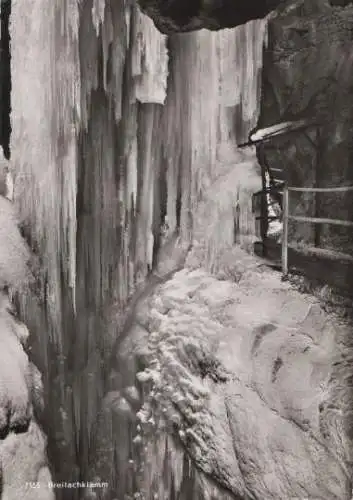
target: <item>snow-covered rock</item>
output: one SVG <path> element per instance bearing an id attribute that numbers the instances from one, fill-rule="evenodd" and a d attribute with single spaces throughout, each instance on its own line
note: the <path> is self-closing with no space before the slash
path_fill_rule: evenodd
<path id="1" fill-rule="evenodd" d="M 50 472 L 46 463 L 46 439 L 43 433 L 36 423 L 32 421 L 28 430 L 25 434 L 9 434 L 7 438 L 0 443 L 0 460 L 2 471 L 2 494 L 1 498 L 4 500 L 14 500 L 18 498 L 25 500 L 54 500 L 55 496 L 53 487 L 51 488 L 52 480 Z"/>
<path id="2" fill-rule="evenodd" d="M 0 196 L 0 288 L 7 286 L 11 288 L 16 289 L 28 279 L 28 269 L 27 264 L 30 258 L 28 249 L 19 231 L 18 226 L 19 220 L 15 209 L 12 203 L 8 200 Z"/>
<path id="3" fill-rule="evenodd" d="M 141 491 L 156 492 L 158 498 L 169 498 L 172 490 L 188 492 L 188 499 L 198 498 L 201 489 L 201 498 L 233 498 L 271 500 L 295 498 L 350 500 L 351 489 L 350 384 L 350 363 L 353 353 L 349 325 L 338 317 L 324 312 L 317 300 L 311 296 L 299 294 L 289 283 L 281 281 L 280 274 L 264 268 L 259 261 L 238 249 L 233 252 L 233 273 L 241 267 L 241 279 L 236 282 L 222 281 L 199 269 L 186 269 L 178 273 L 152 296 L 145 299 L 144 316 L 121 345 L 118 357 L 122 370 L 130 370 L 135 366 L 135 383 L 141 394 L 141 407 L 138 413 L 139 429 L 131 453 L 142 467 L 136 480 Z M 157 312 L 159 317 L 158 328 L 147 330 Z M 194 482 L 186 486 L 187 477 L 192 477 Z M 120 448 L 120 467 L 124 454 Z M 163 474 L 163 485 L 157 479 Z M 136 352 L 135 364 L 130 363 Z"/>
<path id="4" fill-rule="evenodd" d="M 30 362 L 26 350 L 29 333 L 28 329 L 17 317 L 8 292 L 22 294 L 28 283 L 29 273 L 28 264 L 30 253 L 18 229 L 18 220 L 14 205 L 0 195 L 0 463 L 1 499 L 10 500 L 20 497 L 24 500 L 53 500 L 54 494 L 48 485 L 52 478 L 47 466 L 46 449 L 46 438 L 34 419 L 33 404 L 40 413 L 44 406 L 41 374 L 34 364 Z"/>

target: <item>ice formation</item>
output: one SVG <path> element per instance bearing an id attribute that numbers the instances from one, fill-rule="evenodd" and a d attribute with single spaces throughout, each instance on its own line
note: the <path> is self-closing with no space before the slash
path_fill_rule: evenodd
<path id="1" fill-rule="evenodd" d="M 21 314 L 33 333 L 46 370 L 47 404 L 62 408 L 50 424 L 59 436 L 57 458 L 58 476 L 76 475 L 79 468 L 84 469 L 96 417 L 102 400 L 104 372 L 103 366 L 105 311 L 114 301 L 123 304 L 152 264 L 154 246 L 162 223 L 162 214 L 166 215 L 170 232 L 179 227 L 182 241 L 191 241 L 193 237 L 193 214 L 214 180 L 229 148 L 228 170 L 239 160 L 233 149 L 236 137 L 235 120 L 241 118 L 250 130 L 256 123 L 262 46 L 265 34 L 264 23 L 259 21 L 221 33 L 203 32 L 173 37 L 168 40 L 155 29 L 151 20 L 139 12 L 136 6 L 122 0 L 27 0 L 13 0 L 11 19 L 12 112 L 11 167 L 15 183 L 15 199 L 28 240 L 42 263 L 37 292 L 21 296 Z M 234 196 L 229 192 L 227 207 L 216 204 L 215 221 L 220 212 L 230 214 L 242 198 L 237 195 L 238 182 L 233 174 Z M 244 208 L 244 225 L 250 209 L 246 201 Z M 55 355 L 56 363 L 48 363 Z"/>

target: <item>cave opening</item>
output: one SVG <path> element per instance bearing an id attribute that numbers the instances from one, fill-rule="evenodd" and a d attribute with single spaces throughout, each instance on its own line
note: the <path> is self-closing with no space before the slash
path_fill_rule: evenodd
<path id="1" fill-rule="evenodd" d="M 3 148 L 5 159 L 10 160 L 10 147 L 11 125 L 11 120 L 10 116 L 11 112 L 11 63 L 10 40 L 10 30 L 11 0 L 2 0 L 0 5 L 1 27 L 0 58 L 0 143 Z"/>

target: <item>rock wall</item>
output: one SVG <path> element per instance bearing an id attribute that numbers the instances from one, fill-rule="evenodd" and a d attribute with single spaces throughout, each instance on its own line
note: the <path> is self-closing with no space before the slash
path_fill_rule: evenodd
<path id="1" fill-rule="evenodd" d="M 0 144 L 2 145 L 6 158 L 9 159 L 10 153 L 9 146 L 10 142 L 11 126 L 10 120 L 11 102 L 10 94 L 11 90 L 10 61 L 10 47 L 9 22 L 11 11 L 11 0 L 2 0 L 0 7 L 0 14 L 1 24 L 0 37 L 1 43 L 0 66 L 0 93 L 1 97 L 0 114 Z"/>
<path id="2" fill-rule="evenodd" d="M 235 6 L 233 0 L 211 0 L 205 1 L 191 0 L 174 0 L 170 1 L 160 0 L 139 0 L 139 5 L 144 12 L 152 18 L 157 28 L 163 33 L 169 34 L 199 30 L 205 28 L 211 30 L 218 30 L 226 28 L 231 28 L 242 25 L 252 20 L 263 18 L 273 10 L 287 3 L 282 0 L 264 0 L 260 2 L 253 0 L 238 0 Z"/>
<path id="3" fill-rule="evenodd" d="M 266 158 L 270 166 L 284 169 L 290 186 L 323 187 L 353 186 L 352 151 L 353 116 L 352 111 L 352 83 L 351 79 L 352 55 L 353 8 L 349 2 L 306 1 L 298 4 L 289 14 L 277 16 L 268 22 L 268 45 L 264 57 L 260 126 L 268 126 L 284 121 L 305 118 L 313 120 L 319 126 L 309 128 L 306 133 L 292 134 L 266 148 Z M 291 193 L 290 211 L 296 215 L 353 220 L 353 209 L 351 191 L 319 195 Z M 320 247 L 352 254 L 353 248 L 351 228 L 323 224 L 320 228 L 314 225 L 290 222 L 290 240 L 295 243 L 302 242 L 312 247 L 315 243 Z"/>

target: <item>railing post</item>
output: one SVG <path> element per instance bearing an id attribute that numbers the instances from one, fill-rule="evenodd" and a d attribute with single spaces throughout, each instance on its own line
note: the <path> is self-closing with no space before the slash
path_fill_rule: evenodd
<path id="1" fill-rule="evenodd" d="M 264 146 L 261 142 L 258 147 L 258 156 L 259 162 L 261 169 L 262 185 L 261 204 L 261 212 L 260 227 L 261 237 L 263 245 L 263 249 L 262 256 L 266 258 L 267 250 L 266 243 L 268 228 L 268 206 L 267 202 L 266 181 L 266 176 L 265 157 Z"/>
<path id="2" fill-rule="evenodd" d="M 284 185 L 283 192 L 283 223 L 282 246 L 282 272 L 285 277 L 288 273 L 288 226 L 289 204 L 289 193 L 287 185 Z"/>

